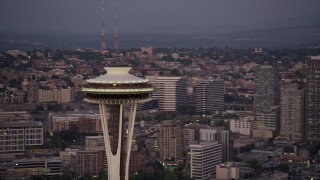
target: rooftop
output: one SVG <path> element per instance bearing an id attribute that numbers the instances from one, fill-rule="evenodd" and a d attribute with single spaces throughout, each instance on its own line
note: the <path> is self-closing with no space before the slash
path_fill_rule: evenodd
<path id="1" fill-rule="evenodd" d="M 137 77 L 131 74 L 129 74 L 129 72 L 131 69 L 131 67 L 106 67 L 105 69 L 107 72 L 107 74 L 91 79 L 87 80 L 88 83 L 110 84 L 126 84 L 131 83 L 129 84 L 136 83 L 145 83 L 149 82 L 148 80 Z"/>
<path id="2" fill-rule="evenodd" d="M 8 122 L 0 124 L 0 128 L 16 128 L 31 127 L 42 127 L 42 123 L 41 122 L 33 121 L 20 121 L 16 122 Z"/>

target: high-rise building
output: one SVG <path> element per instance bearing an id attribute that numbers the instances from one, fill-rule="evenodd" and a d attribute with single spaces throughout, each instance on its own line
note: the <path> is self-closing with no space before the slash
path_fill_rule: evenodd
<path id="1" fill-rule="evenodd" d="M 320 140 L 320 56 L 310 56 L 306 61 L 307 74 L 306 77 L 307 81 L 306 86 L 306 99 L 305 97 L 306 105 L 306 109 L 305 113 L 306 119 L 305 124 L 306 122 L 306 140 L 309 141 L 315 141 L 319 142 Z"/>
<path id="2" fill-rule="evenodd" d="M 303 85 L 296 82 L 286 81 L 282 81 L 280 95 L 281 93 L 281 128 L 280 132 L 281 138 L 292 141 L 301 142 L 303 141 L 304 119 L 304 92 Z"/>
<path id="3" fill-rule="evenodd" d="M 86 97 L 84 100 L 89 103 L 98 104 L 100 110 L 102 127 L 103 131 L 105 148 L 107 156 L 108 172 L 108 179 L 117 180 L 128 180 L 129 176 L 129 163 L 132 141 L 137 105 L 138 103 L 148 101 L 149 99 L 149 95 L 154 89 L 148 80 L 142 79 L 130 74 L 131 67 L 128 67 L 119 60 L 119 50 L 117 46 L 117 59 L 121 62 L 116 62 L 116 64 L 105 68 L 107 74 L 91 79 L 86 81 L 82 88 L 82 92 L 86 93 Z M 124 111 L 127 107 L 128 111 L 128 128 L 125 127 Z M 107 115 L 109 110 L 110 117 Z"/>
<path id="4" fill-rule="evenodd" d="M 215 166 L 221 163 L 221 146 L 217 141 L 213 142 L 205 141 L 204 142 L 194 143 L 190 144 L 190 171 L 191 177 L 197 180 L 205 180 L 214 178 L 215 170 Z"/>
<path id="5" fill-rule="evenodd" d="M 269 65 L 261 65 L 257 68 L 256 73 L 256 77 L 255 82 L 256 82 L 255 103 L 255 111 L 261 113 L 268 111 L 274 106 L 277 104 L 277 87 L 278 79 L 277 75 L 276 70 L 273 66 Z"/>
<path id="6" fill-rule="evenodd" d="M 277 73 L 276 68 L 271 65 L 260 65 L 256 71 L 256 77 L 255 81 L 256 83 L 255 102 L 254 106 L 255 112 L 255 119 L 252 123 L 252 129 L 259 129 L 263 130 L 274 131 L 274 132 L 279 131 L 280 124 L 279 121 L 279 108 L 276 107 L 279 103 L 278 76 Z"/>
<path id="7" fill-rule="evenodd" d="M 200 129 L 200 141 L 218 141 L 219 144 L 221 144 L 221 148 L 222 152 L 221 155 L 221 159 L 224 163 L 224 161 L 229 161 L 231 158 L 232 154 L 232 145 L 230 142 L 230 132 L 231 131 L 217 128 L 208 128 L 206 129 Z"/>
<path id="8" fill-rule="evenodd" d="M 177 111 L 178 108 L 187 104 L 187 79 L 184 77 L 158 77 L 154 80 L 153 84 L 157 91 L 155 91 L 152 95 L 153 98 L 157 98 L 159 103 L 159 107 L 158 105 L 159 110 L 164 111 Z"/>
<path id="9" fill-rule="evenodd" d="M 195 88 L 195 96 L 196 108 L 196 112 L 202 114 L 211 114 L 218 111 L 223 111 L 224 109 L 224 80 L 220 79 L 212 79 L 208 80 L 204 80 L 198 84 Z"/>
<path id="10" fill-rule="evenodd" d="M 175 160 L 181 160 L 182 154 L 182 134 L 181 125 L 180 121 L 168 120 L 161 122 L 160 127 L 159 147 L 160 151 L 160 159 L 162 160 L 166 159 Z"/>
<path id="11" fill-rule="evenodd" d="M 189 148 L 189 145 L 194 142 L 199 141 L 199 132 L 201 125 L 196 123 L 192 124 L 190 124 L 184 125 L 186 126 L 182 129 L 183 145 L 183 151 L 187 152 Z"/>
<path id="12" fill-rule="evenodd" d="M 43 127 L 41 122 L 33 121 L 20 121 L 18 122 L 13 122 L 1 123 L 0 126 L 0 152 L 14 152 L 23 151 L 29 146 L 38 146 L 43 145 Z"/>

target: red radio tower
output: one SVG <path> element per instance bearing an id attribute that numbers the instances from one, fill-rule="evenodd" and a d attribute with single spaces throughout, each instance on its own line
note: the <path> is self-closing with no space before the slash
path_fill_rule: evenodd
<path id="1" fill-rule="evenodd" d="M 106 48 L 106 43 L 105 28 L 105 1 L 103 0 L 101 0 L 101 10 L 102 26 L 101 41 L 101 50 L 105 50 Z"/>
<path id="2" fill-rule="evenodd" d="M 119 39 L 119 32 L 118 17 L 118 7 L 119 5 L 117 1 L 115 4 L 116 9 L 115 20 L 115 48 L 116 60 L 119 61 L 120 61 L 120 54 Z"/>

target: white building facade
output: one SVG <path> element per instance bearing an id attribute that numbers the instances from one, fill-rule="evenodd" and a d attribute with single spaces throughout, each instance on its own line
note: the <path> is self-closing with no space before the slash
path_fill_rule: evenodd
<path id="1" fill-rule="evenodd" d="M 203 142 L 196 143 L 190 144 L 190 169 L 191 177 L 195 179 L 196 180 L 202 180 L 211 179 L 214 177 L 215 171 L 215 166 L 221 163 L 221 145 L 216 142 L 203 141 Z"/>

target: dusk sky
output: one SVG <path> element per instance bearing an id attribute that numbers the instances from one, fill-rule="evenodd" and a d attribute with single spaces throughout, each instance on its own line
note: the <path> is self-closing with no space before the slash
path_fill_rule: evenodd
<path id="1" fill-rule="evenodd" d="M 132 32 L 151 33 L 156 29 L 163 29 L 177 25 L 201 27 L 232 26 L 246 28 L 277 27 L 282 25 L 282 23 L 287 22 L 294 24 L 310 23 L 317 22 L 320 16 L 319 8 L 320 4 L 320 0 L 119 0 L 120 6 L 120 28 L 121 32 Z M 101 0 L 0 0 L 0 31 L 33 32 L 86 32 L 95 33 L 100 32 L 101 26 Z M 107 6 L 106 14 L 107 20 L 108 33 L 112 33 L 114 22 L 114 4 L 115 0 L 106 0 Z"/>

